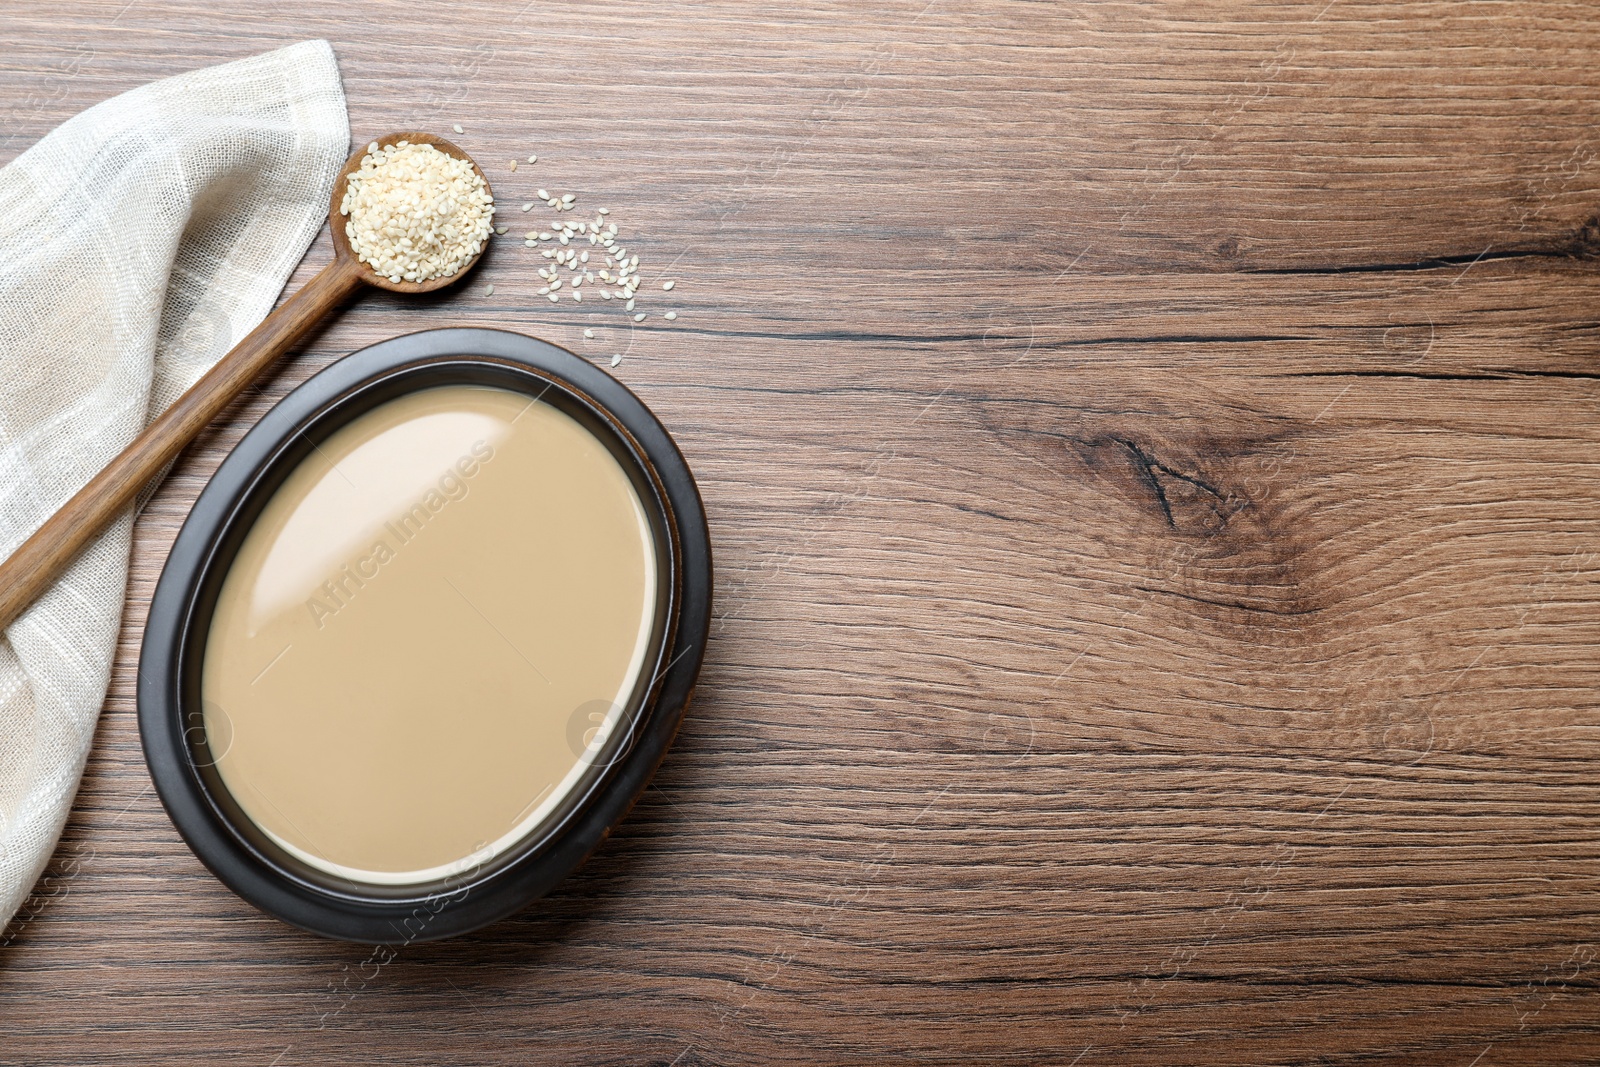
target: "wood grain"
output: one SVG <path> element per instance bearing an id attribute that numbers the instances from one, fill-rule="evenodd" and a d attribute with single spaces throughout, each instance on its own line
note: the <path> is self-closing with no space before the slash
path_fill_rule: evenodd
<path id="1" fill-rule="evenodd" d="M 85 781 L 54 866 L 0 949 L 0 1062 L 36 1064 L 869 1064 L 1557 1064 L 1600 1060 L 1600 734 L 1600 379 L 1595 254 L 1600 248 L 1600 30 L 1582 3 L 1033 3 L 974 0 L 682 5 L 261 3 L 230 12 L 196 2 L 10 4 L 0 15 L 0 160 L 91 103 L 156 77 L 318 35 L 335 42 L 356 136 L 453 125 L 508 204 L 542 186 L 613 208 L 649 280 L 678 279 L 644 323 L 536 297 L 538 258 L 514 243 L 490 250 L 473 287 L 418 303 L 378 293 L 337 320 L 186 453 L 140 520 L 118 664 Z M 254 912 L 208 875 L 172 831 L 143 771 L 132 704 L 140 626 L 167 547 L 204 480 L 253 420 L 304 377 L 362 344 L 444 324 L 515 328 L 609 361 L 674 432 L 701 481 L 717 551 L 717 623 L 697 701 L 656 782 L 614 836 L 552 898 L 476 936 L 386 953 L 314 939 Z M 324 235 L 296 282 L 329 258 Z"/>

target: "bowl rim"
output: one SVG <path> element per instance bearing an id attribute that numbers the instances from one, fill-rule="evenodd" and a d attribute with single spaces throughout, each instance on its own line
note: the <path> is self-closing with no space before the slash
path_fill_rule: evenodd
<path id="1" fill-rule="evenodd" d="M 366 347 L 330 365 L 283 397 L 235 446 L 203 489 L 173 544 L 150 604 L 139 662 L 137 701 L 141 741 L 154 786 L 179 833 L 201 861 L 240 897 L 286 922 L 329 937 L 372 944 L 396 944 L 450 937 L 486 925 L 527 906 L 575 869 L 631 807 L 664 757 L 693 694 L 709 631 L 712 577 L 709 536 L 699 491 L 678 447 L 648 408 L 618 380 L 565 349 L 515 332 L 479 328 L 450 328 L 408 334 Z M 244 818 L 206 763 L 198 681 L 212 606 L 240 542 L 275 489 L 315 446 L 314 442 L 391 399 L 437 385 L 517 383 L 531 392 L 536 384 L 556 406 L 576 416 L 620 458 L 632 456 L 634 481 L 656 534 L 658 575 L 663 579 L 652 649 L 629 708 L 631 726 L 569 795 L 565 808 L 488 863 L 434 883 L 392 886 L 348 882 L 292 860 Z"/>

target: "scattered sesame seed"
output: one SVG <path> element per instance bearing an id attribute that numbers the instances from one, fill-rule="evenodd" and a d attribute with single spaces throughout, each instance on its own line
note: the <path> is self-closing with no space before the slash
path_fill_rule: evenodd
<path id="1" fill-rule="evenodd" d="M 637 322 L 643 321 L 646 317 L 645 313 L 641 312 L 637 313 L 633 316 L 634 321 Z"/>
<path id="2" fill-rule="evenodd" d="M 635 306 L 635 302 L 633 298 L 629 297 L 625 306 L 625 310 L 632 312 Z"/>
<path id="3" fill-rule="evenodd" d="M 587 339 L 593 339 L 595 335 L 593 329 L 586 328 L 583 332 L 583 336 Z"/>
<path id="4" fill-rule="evenodd" d="M 552 249 L 545 249 L 540 253 L 546 258 L 552 258 L 555 254 Z"/>
<path id="5" fill-rule="evenodd" d="M 615 367 L 619 365 L 622 358 L 621 354 L 614 354 L 611 359 L 610 366 Z"/>
<path id="6" fill-rule="evenodd" d="M 464 133 L 463 127 L 459 124 L 454 124 L 452 128 L 455 133 L 460 134 Z"/>
<path id="7" fill-rule="evenodd" d="M 539 295 L 548 295 L 551 291 L 549 286 L 545 286 L 540 288 Z"/>
<path id="8" fill-rule="evenodd" d="M 601 289 L 601 293 L 602 299 L 609 300 L 613 298 L 612 293 L 608 290 Z"/>
<path id="9" fill-rule="evenodd" d="M 537 162 L 537 158 L 536 154 L 531 154 L 527 157 L 527 161 L 529 164 L 533 164 Z"/>
<path id="10" fill-rule="evenodd" d="M 504 235 L 507 231 L 509 227 L 507 226 L 501 226 L 496 229 L 496 234 Z"/>
<path id="11" fill-rule="evenodd" d="M 581 262 L 587 262 L 589 258 L 589 254 L 588 251 L 582 251 L 578 257 Z"/>
<path id="12" fill-rule="evenodd" d="M 525 213 L 531 211 L 535 204 L 529 202 L 525 203 L 521 206 L 521 211 Z"/>
<path id="13" fill-rule="evenodd" d="M 663 291 L 671 291 L 674 287 L 676 281 L 668 280 L 662 284 Z"/>
<path id="14" fill-rule="evenodd" d="M 559 290 L 562 284 L 562 280 L 558 278 L 551 285 L 551 290 Z"/>
<path id="15" fill-rule="evenodd" d="M 536 194 L 540 200 L 547 200 L 551 197 L 547 190 L 543 189 L 538 189 Z"/>
<path id="16" fill-rule="evenodd" d="M 576 201 L 576 195 L 569 193 L 562 196 L 561 199 L 564 203 L 570 204 Z"/>
<path id="17" fill-rule="evenodd" d="M 609 208 L 603 207 L 597 208 L 597 213 L 601 215 L 609 215 Z"/>
<path id="18" fill-rule="evenodd" d="M 670 311 L 665 314 L 664 318 L 670 321 L 676 320 L 678 314 L 674 311 Z"/>
<path id="19" fill-rule="evenodd" d="M 514 173 L 517 169 L 518 165 L 518 161 L 513 158 L 510 162 L 509 169 Z"/>
<path id="20" fill-rule="evenodd" d="M 582 292 L 574 289 L 571 293 L 572 299 L 576 301 L 581 302 L 583 298 Z"/>
<path id="21" fill-rule="evenodd" d="M 548 299 L 552 302 L 559 302 L 559 294 L 553 292 L 548 294 Z"/>
<path id="22" fill-rule="evenodd" d="M 495 288 L 493 284 L 491 284 L 486 287 L 485 294 L 487 296 L 493 296 Z"/>

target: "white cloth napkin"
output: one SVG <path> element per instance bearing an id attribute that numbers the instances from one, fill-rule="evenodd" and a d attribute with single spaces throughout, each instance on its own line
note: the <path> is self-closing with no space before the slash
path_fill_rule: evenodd
<path id="1" fill-rule="evenodd" d="M 0 558 L 9 553 L 264 316 L 327 216 L 332 183 L 349 150 L 345 100 L 334 55 L 326 41 L 309 41 L 265 55 L 168 78 L 112 98 L 71 119 L 0 171 Z M 0 640 L 0 927 L 17 912 L 53 851 L 78 784 L 106 690 L 125 592 L 132 515 L 130 508 Z"/>

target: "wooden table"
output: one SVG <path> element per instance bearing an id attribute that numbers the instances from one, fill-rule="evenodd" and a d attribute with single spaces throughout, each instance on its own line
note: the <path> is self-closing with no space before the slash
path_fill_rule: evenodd
<path id="1" fill-rule="evenodd" d="M 1600 30 L 1585 3 L 1036 3 L 960 0 L 807 3 L 373 4 L 115 0 L 8 5 L 0 15 L 0 161 L 90 104 L 154 78 L 320 35 L 335 43 L 355 136 L 456 124 L 509 203 L 544 185 L 611 208 L 682 315 L 640 323 L 536 296 L 538 258 L 513 240 L 493 251 L 475 282 L 428 306 L 371 296 L 352 308 L 185 457 L 140 521 L 118 665 L 82 790 L 54 864 L 0 950 L 0 1064 L 879 1064 L 1556 1064 L 1600 1060 L 1600 729 L 1600 336 L 1594 260 L 1600 249 Z M 717 552 L 717 623 L 697 702 L 657 781 L 611 840 L 550 899 L 477 935 L 382 955 L 290 930 L 233 897 L 186 850 L 151 790 L 138 745 L 132 693 L 142 620 L 169 543 L 205 479 L 244 430 L 291 387 L 351 349 L 406 331 L 463 323 L 523 330 L 608 361 L 675 432 L 701 482 Z M 329 255 L 324 236 L 293 284 Z"/>

